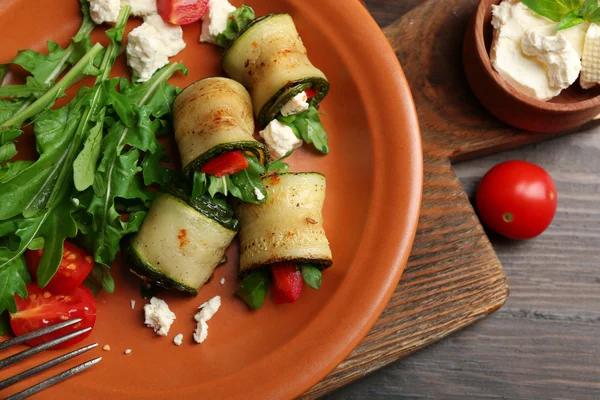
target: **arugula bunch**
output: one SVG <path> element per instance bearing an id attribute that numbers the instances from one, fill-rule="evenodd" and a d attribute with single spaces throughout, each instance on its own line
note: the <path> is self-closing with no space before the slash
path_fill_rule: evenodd
<path id="1" fill-rule="evenodd" d="M 583 23 L 587 21 L 595 23 L 600 23 L 600 8 L 598 4 L 598 0 L 521 0 L 525 5 L 538 14 L 559 23 L 557 30 L 563 30 Z"/>
<path id="2" fill-rule="evenodd" d="M 97 264 L 90 276 L 88 284 L 113 292 L 114 285 L 108 269 L 114 260 L 123 236 L 137 231 L 153 198 L 153 192 L 143 189 L 151 183 L 166 184 L 171 174 L 161 163 L 164 157 L 164 149 L 157 141 L 156 134 L 170 124 L 165 120 L 178 89 L 166 82 L 177 71 L 186 71 L 182 64 L 169 64 L 156 73 L 151 80 L 142 84 L 132 83 L 125 79 L 110 79 L 110 73 L 120 50 L 130 10 L 129 6 L 122 7 L 115 27 L 105 32 L 111 42 L 105 49 L 99 44 L 91 46 L 87 1 L 82 0 L 83 24 L 70 46 L 64 50 L 49 44 L 49 54 L 43 56 L 21 51 L 15 60 L 34 59 L 29 70 L 31 74 L 25 85 L 4 86 L 0 106 L 0 154 L 5 162 L 17 153 L 13 142 L 21 133 L 21 125 L 29 120 L 33 123 L 38 159 L 34 161 L 8 161 L 0 169 L 0 261 L 0 313 L 6 309 L 15 311 L 14 293 L 24 298 L 28 295 L 25 286 L 30 278 L 22 256 L 27 249 L 45 249 L 37 272 L 39 286 L 45 286 L 56 272 L 61 262 L 65 238 L 74 238 L 93 254 Z M 66 105 L 52 110 L 55 99 L 83 75 L 97 76 L 93 87 L 81 87 L 75 97 Z M 73 65 L 59 82 L 53 84 L 57 75 Z"/>
<path id="3" fill-rule="evenodd" d="M 296 136 L 307 143 L 312 143 L 318 151 L 324 154 L 329 154 L 328 137 L 324 129 L 320 119 L 318 110 L 313 106 L 311 105 L 308 110 L 301 113 L 287 116 L 279 115 L 278 120 L 292 128 Z"/>
<path id="4" fill-rule="evenodd" d="M 229 14 L 227 28 L 216 37 L 216 44 L 222 47 L 228 47 L 232 41 L 236 38 L 238 34 L 246 28 L 255 18 L 255 14 L 253 9 L 245 4 Z"/>

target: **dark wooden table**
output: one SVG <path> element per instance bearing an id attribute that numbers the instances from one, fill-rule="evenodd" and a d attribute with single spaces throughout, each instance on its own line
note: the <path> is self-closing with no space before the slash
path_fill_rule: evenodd
<path id="1" fill-rule="evenodd" d="M 508 159 L 524 159 L 541 165 L 551 173 L 558 187 L 559 205 L 554 223 L 543 236 L 527 242 L 514 242 L 491 236 L 492 242 L 509 278 L 511 295 L 506 305 L 494 315 L 467 329 L 400 361 L 330 395 L 329 399 L 397 398 L 412 399 L 600 399 L 600 127 L 589 127 L 574 135 L 456 165 L 455 170 L 468 194 L 472 195 L 481 176 L 495 164 Z M 421 0 L 365 0 L 366 5 L 382 28 L 389 24 L 419 4 Z"/>

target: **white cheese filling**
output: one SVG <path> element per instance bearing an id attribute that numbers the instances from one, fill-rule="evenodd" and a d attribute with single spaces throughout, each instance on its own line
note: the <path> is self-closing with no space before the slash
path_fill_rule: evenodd
<path id="1" fill-rule="evenodd" d="M 148 327 L 152 328 L 157 335 L 162 336 L 166 336 L 168 333 L 171 326 L 176 318 L 175 314 L 170 310 L 166 302 L 155 297 L 152 297 L 149 304 L 144 305 L 145 323 Z"/>
<path id="2" fill-rule="evenodd" d="M 202 28 L 200 38 L 200 42 L 205 42 L 215 44 L 216 42 L 216 37 L 221 33 L 227 29 L 229 14 L 237 9 L 226 0 L 210 0 L 208 10 L 202 18 Z"/>
<path id="3" fill-rule="evenodd" d="M 273 156 L 272 158 L 279 158 L 296 149 L 303 145 L 303 141 L 297 137 L 292 128 L 276 119 L 273 119 L 265 129 L 259 132 L 259 134 L 264 140 Z"/>
<path id="4" fill-rule="evenodd" d="M 305 91 L 304 91 L 293 97 L 291 100 L 290 100 L 282 107 L 280 112 L 284 116 L 294 115 L 306 111 L 309 107 L 307 95 Z"/>

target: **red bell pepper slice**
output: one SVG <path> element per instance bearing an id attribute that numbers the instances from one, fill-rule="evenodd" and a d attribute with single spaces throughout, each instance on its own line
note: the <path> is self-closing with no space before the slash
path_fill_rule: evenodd
<path id="1" fill-rule="evenodd" d="M 307 94 L 307 99 L 309 99 L 316 96 L 318 93 L 318 91 L 317 90 L 313 88 L 308 88 L 310 89 L 305 90 L 306 96 Z"/>
<path id="2" fill-rule="evenodd" d="M 295 263 L 281 263 L 271 266 L 271 269 L 273 277 L 272 292 L 275 304 L 293 303 L 299 299 L 301 295 L 303 287 L 303 279 L 300 271 L 296 267 Z"/>
<path id="3" fill-rule="evenodd" d="M 219 178 L 229 174 L 234 174 L 248 168 L 249 164 L 242 152 L 238 150 L 238 151 L 227 152 L 209 161 L 201 167 L 201 171 L 207 174 L 214 175 Z"/>

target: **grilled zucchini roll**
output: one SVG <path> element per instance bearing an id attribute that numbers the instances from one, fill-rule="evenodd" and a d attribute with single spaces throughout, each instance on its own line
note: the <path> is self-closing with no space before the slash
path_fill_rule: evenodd
<path id="1" fill-rule="evenodd" d="M 324 73 L 313 65 L 308 58 L 306 49 L 301 39 L 291 16 L 287 14 L 270 14 L 255 20 L 232 41 L 222 57 L 222 66 L 226 73 L 233 79 L 241 83 L 249 90 L 254 108 L 254 112 L 259 126 L 263 127 L 276 118 L 282 109 L 290 100 L 306 91 L 313 94 L 307 103 L 312 106 L 317 106 L 329 91 L 329 83 Z"/>
<path id="2" fill-rule="evenodd" d="M 132 272 L 143 279 L 165 288 L 172 288 L 196 295 L 200 287 L 208 281 L 214 270 L 224 258 L 226 250 L 237 233 L 238 221 L 222 210 L 219 205 L 204 198 L 198 198 L 190 200 L 171 194 L 160 194 L 153 203 L 138 233 L 130 241 L 127 247 Z"/>
<path id="3" fill-rule="evenodd" d="M 252 103 L 249 95 L 245 88 L 237 82 L 226 78 L 212 77 L 200 80 L 186 87 L 176 98 L 173 105 L 174 125 L 175 137 L 181 157 L 182 166 L 185 173 L 198 170 L 209 161 L 225 153 L 238 150 L 251 154 L 264 164 L 267 157 L 267 151 L 264 145 L 253 138 L 254 130 L 254 121 L 252 111 Z"/>
<path id="4" fill-rule="evenodd" d="M 245 276 L 254 270 L 266 268 L 278 263 L 310 264 L 322 270 L 332 265 L 332 253 L 323 226 L 322 208 L 325 200 L 326 181 L 324 175 L 317 173 L 287 173 L 277 174 L 264 178 L 264 184 L 270 197 L 264 205 L 237 204 L 235 208 L 236 214 L 240 221 L 240 275 Z"/>

